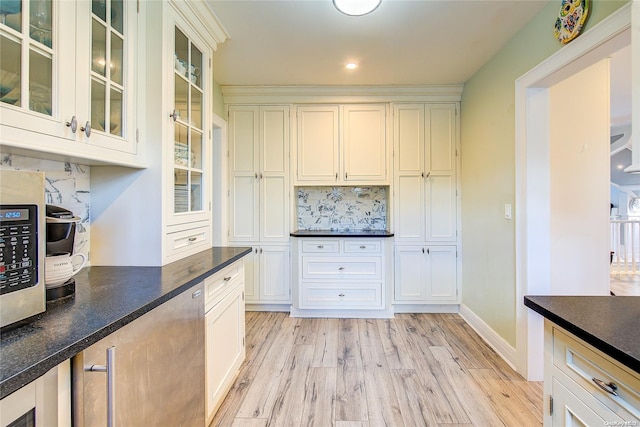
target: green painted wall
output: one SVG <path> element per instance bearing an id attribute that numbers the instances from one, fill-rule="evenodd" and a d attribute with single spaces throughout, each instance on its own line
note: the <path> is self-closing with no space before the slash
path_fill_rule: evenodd
<path id="1" fill-rule="evenodd" d="M 553 0 L 495 56 L 465 83 L 461 106 L 462 205 L 462 279 L 463 303 L 514 348 L 516 343 L 516 304 L 522 303 L 516 300 L 515 265 L 515 220 L 504 220 L 504 204 L 515 205 L 515 80 L 564 46 L 554 39 L 553 27 L 560 5 L 560 0 Z M 591 13 L 583 31 L 588 30 L 628 1 L 592 0 Z"/>

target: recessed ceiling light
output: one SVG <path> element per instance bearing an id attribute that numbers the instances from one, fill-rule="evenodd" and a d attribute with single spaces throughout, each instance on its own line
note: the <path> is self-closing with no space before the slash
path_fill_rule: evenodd
<path id="1" fill-rule="evenodd" d="M 356 68 L 357 68 L 357 64 L 354 62 L 350 62 L 346 64 L 346 68 L 352 70 Z"/>

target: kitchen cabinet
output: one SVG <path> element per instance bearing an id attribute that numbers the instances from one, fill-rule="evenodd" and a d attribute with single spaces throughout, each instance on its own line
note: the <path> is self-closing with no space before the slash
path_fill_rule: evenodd
<path id="1" fill-rule="evenodd" d="M 394 304 L 419 303 L 458 303 L 457 272 L 457 255 L 456 246 L 444 246 L 396 245 L 394 249 L 395 261 Z"/>
<path id="2" fill-rule="evenodd" d="M 378 104 L 351 104 L 347 105 L 329 105 L 297 106 L 297 131 L 295 184 L 300 185 L 347 185 L 370 184 L 384 185 L 389 183 L 389 146 L 387 142 L 386 105 Z"/>
<path id="3" fill-rule="evenodd" d="M 245 356 L 245 317 L 244 294 L 244 272 L 243 261 L 240 260 L 205 280 L 205 291 L 206 389 L 206 408 L 207 420 L 205 425 L 209 425 L 213 419 L 215 413 L 233 384 Z"/>
<path id="4" fill-rule="evenodd" d="M 291 274 L 290 245 L 285 245 L 266 244 L 252 247 L 252 253 L 245 257 L 246 281 L 245 287 L 246 303 L 253 308 L 267 309 L 271 307 L 287 308 L 291 301 Z"/>
<path id="5" fill-rule="evenodd" d="M 457 281 L 459 264 L 457 259 L 459 218 L 458 173 L 459 169 L 457 152 L 458 142 L 458 103 L 421 104 L 394 104 L 394 178 L 393 193 L 394 197 L 395 277 L 394 302 L 399 305 L 418 304 L 457 304 L 460 300 Z"/>
<path id="6" fill-rule="evenodd" d="M 87 348 L 72 359 L 73 369 L 73 416 L 75 426 L 106 426 L 108 420 L 114 423 L 107 425 L 139 426 L 165 425 L 178 426 L 205 426 L 205 354 L 204 285 L 201 283 L 160 305 Z"/>
<path id="7" fill-rule="evenodd" d="M 230 106 L 228 110 L 229 118 L 229 179 L 230 189 L 229 194 L 230 218 L 229 241 L 233 243 L 238 242 L 288 242 L 290 210 L 289 193 L 289 106 Z"/>
<path id="8" fill-rule="evenodd" d="M 248 305 L 290 304 L 290 261 L 289 253 L 290 191 L 289 184 L 290 110 L 289 106 L 276 105 L 272 106 L 230 105 L 228 109 L 229 161 L 229 229 L 228 236 L 230 244 L 253 247 L 253 254 L 246 257 L 246 300 Z"/>
<path id="9" fill-rule="evenodd" d="M 394 142 L 395 146 L 394 189 L 394 230 L 397 242 L 457 242 L 458 214 L 457 143 L 458 137 L 457 104 L 395 104 L 394 109 Z"/>
<path id="10" fill-rule="evenodd" d="M 138 15 L 135 1 L 70 1 L 58 2 L 50 0 L 26 1 L 3 1 L 2 10 L 3 21 L 0 25 L 0 131 L 2 138 L 3 150 L 24 153 L 37 157 L 46 153 L 47 158 L 74 159 L 85 164 L 114 164 L 139 167 L 143 164 L 137 145 L 138 119 L 136 108 L 137 91 Z"/>
<path id="11" fill-rule="evenodd" d="M 93 168 L 91 175 L 92 193 L 101 194 L 97 203 L 92 203 L 92 237 L 91 260 L 93 265 L 164 265 L 211 247 L 213 239 L 212 191 L 214 186 L 212 171 L 213 92 L 212 57 L 215 41 L 211 36 L 215 22 L 208 7 L 203 2 L 140 2 L 140 21 L 147 30 L 142 41 L 144 52 L 139 62 L 145 66 L 140 71 L 144 77 L 141 90 L 147 95 L 138 101 L 140 110 L 145 112 L 142 133 L 147 141 L 146 152 L 150 167 L 136 174 L 112 168 Z M 131 227 L 123 226 L 124 222 L 135 223 L 135 232 L 145 239 L 131 239 Z M 123 241 L 132 243 L 123 246 Z M 144 195 L 144 203 L 139 202 Z"/>
<path id="12" fill-rule="evenodd" d="M 387 239 L 368 238 L 295 238 L 294 294 L 292 312 L 292 316 L 318 315 L 323 316 L 341 316 L 346 315 L 358 317 L 384 317 L 390 314 L 388 310 L 390 301 L 388 294 L 390 268 L 387 264 Z"/>
<path id="13" fill-rule="evenodd" d="M 587 343 L 545 319 L 545 331 L 544 426 L 589 425 L 637 425 L 640 421 L 640 375 L 616 362 L 610 357 L 594 348 Z"/>
<path id="14" fill-rule="evenodd" d="M 43 375 L 6 397 L 0 401 L 0 427 L 28 426 L 41 427 L 71 427 L 71 382 L 70 361 L 66 360 Z"/>

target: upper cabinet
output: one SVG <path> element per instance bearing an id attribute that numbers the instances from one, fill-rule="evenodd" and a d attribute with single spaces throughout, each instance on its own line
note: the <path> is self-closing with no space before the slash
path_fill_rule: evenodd
<path id="1" fill-rule="evenodd" d="M 34 153 L 45 153 L 53 159 L 57 155 L 91 164 L 100 163 L 141 166 L 137 148 L 136 79 L 136 58 L 138 22 L 136 2 L 120 0 L 70 1 L 36 0 L 31 1 L 3 0 L 0 13 L 3 19 L 0 23 L 0 127 L 3 145 L 9 150 L 16 149 Z"/>
<path id="2" fill-rule="evenodd" d="M 296 185 L 348 185 L 371 184 L 382 185 L 389 184 L 389 145 L 387 141 L 387 106 L 382 104 L 352 104 L 344 105 L 297 106 L 297 161 L 295 177 Z"/>
<path id="3" fill-rule="evenodd" d="M 394 184 L 395 206 L 395 231 L 396 242 L 457 242 L 458 209 L 457 180 L 457 104 L 396 104 L 394 108 L 395 158 L 395 180 Z"/>

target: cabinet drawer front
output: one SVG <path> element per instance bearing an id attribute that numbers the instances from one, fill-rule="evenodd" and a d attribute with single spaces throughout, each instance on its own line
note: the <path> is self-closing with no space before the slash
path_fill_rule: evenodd
<path id="1" fill-rule="evenodd" d="M 342 258 L 330 257 L 303 257 L 302 262 L 302 278 L 315 280 L 322 279 L 354 279 L 377 280 L 382 280 L 382 261 L 380 257 L 346 257 Z"/>
<path id="2" fill-rule="evenodd" d="M 307 253 L 340 253 L 340 241 L 337 239 L 324 241 L 316 240 L 308 241 L 310 240 L 302 240 L 302 252 Z"/>
<path id="3" fill-rule="evenodd" d="M 554 365 L 600 401 L 613 410 L 624 419 L 633 420 L 640 420 L 640 376 L 614 363 L 605 357 L 574 339 L 558 329 L 554 328 L 554 344 L 553 353 Z M 597 385 L 595 380 L 600 380 L 602 385 L 615 384 L 617 397 Z"/>
<path id="4" fill-rule="evenodd" d="M 379 240 L 354 240 L 348 239 L 344 241 L 344 253 L 382 253 L 382 242 Z"/>
<path id="5" fill-rule="evenodd" d="M 304 284 L 302 290 L 302 307 L 341 307 L 364 308 L 382 308 L 382 287 L 380 283 L 368 283 L 360 287 L 347 288 L 338 286 L 331 286 L 315 284 Z"/>
<path id="6" fill-rule="evenodd" d="M 204 249 L 211 240 L 211 230 L 209 226 L 200 227 L 166 234 L 167 257 L 169 257 L 194 250 L 201 247 Z"/>
<path id="7" fill-rule="evenodd" d="M 242 280 L 244 276 L 244 268 L 242 262 L 237 262 L 205 279 L 205 303 L 207 307 L 210 305 L 215 305 L 228 291 L 234 287 L 238 280 Z"/>

